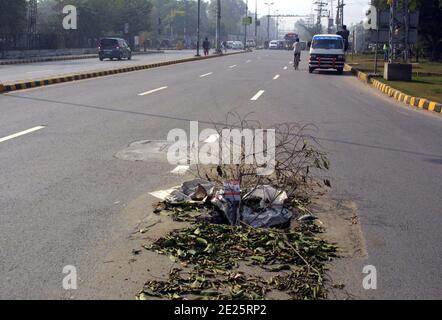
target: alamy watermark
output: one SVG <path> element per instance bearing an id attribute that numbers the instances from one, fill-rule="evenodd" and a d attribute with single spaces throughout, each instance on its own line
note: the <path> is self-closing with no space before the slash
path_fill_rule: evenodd
<path id="1" fill-rule="evenodd" d="M 363 285 L 364 290 L 377 290 L 377 270 L 375 266 L 371 265 L 366 265 L 368 266 L 364 266 L 362 273 L 367 275 L 363 278 L 362 286 Z"/>
<path id="2" fill-rule="evenodd" d="M 77 20 L 78 16 L 77 13 L 77 9 L 75 6 L 71 5 L 66 5 L 63 9 L 63 14 L 66 15 L 63 20 L 62 25 L 65 30 L 76 30 L 77 28 Z"/>
<path id="3" fill-rule="evenodd" d="M 276 140 L 276 130 L 272 129 L 233 129 L 229 128 L 218 131 L 214 129 L 206 129 L 199 133 L 199 123 L 193 120 L 190 124 L 190 134 L 188 136 L 185 130 L 176 128 L 170 131 L 167 138 L 168 142 L 173 143 L 168 150 L 167 155 L 168 162 L 173 165 L 251 165 L 256 166 L 256 175 L 269 175 L 273 174 L 275 168 Z"/>
<path id="4" fill-rule="evenodd" d="M 77 269 L 75 266 L 69 265 L 64 267 L 62 272 L 66 276 L 63 278 L 62 285 L 63 289 L 68 291 L 71 290 L 77 290 L 78 288 L 78 280 Z"/>

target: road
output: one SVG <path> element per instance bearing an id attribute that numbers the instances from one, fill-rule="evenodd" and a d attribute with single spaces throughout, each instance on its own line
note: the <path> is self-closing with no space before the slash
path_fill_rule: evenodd
<path id="1" fill-rule="evenodd" d="M 171 173 L 174 167 L 164 162 L 149 163 L 125 161 L 115 158 L 115 154 L 137 140 L 165 140 L 169 131 L 174 128 L 188 129 L 190 120 L 200 120 L 200 127 L 209 127 L 212 122 L 223 122 L 228 111 L 236 111 L 244 115 L 250 112 L 265 126 L 290 121 L 316 124 L 322 146 L 329 154 L 332 166 L 329 174 L 333 183 L 333 199 L 356 201 L 368 254 L 362 261 L 355 261 L 350 270 L 348 289 L 364 299 L 442 298 L 442 250 L 442 218 L 440 200 L 442 189 L 442 118 L 437 115 L 404 107 L 348 75 L 338 76 L 332 73 L 308 74 L 304 55 L 300 71 L 296 72 L 289 64 L 290 52 L 257 51 L 252 53 L 194 62 L 0 95 L 0 138 L 41 126 L 39 130 L 0 142 L 0 298 L 63 299 L 71 298 L 120 297 L 118 292 L 102 292 L 96 281 L 98 267 L 104 263 L 108 251 L 124 242 L 142 216 L 126 216 L 122 214 L 126 205 L 142 194 L 176 185 L 179 178 Z M 63 277 L 62 270 L 65 265 L 77 266 L 81 284 L 75 294 L 63 290 L 61 283 Z M 378 290 L 362 291 L 362 265 L 375 265 L 378 272 Z"/>
<path id="2" fill-rule="evenodd" d="M 107 59 L 102 62 L 97 58 L 74 60 L 65 60 L 16 65 L 0 65 L 0 82 L 7 83 L 12 83 L 18 81 L 24 81 L 74 73 L 93 71 L 99 71 L 117 68 L 157 62 L 168 60 L 187 58 L 195 55 L 194 50 L 181 50 L 177 51 L 166 51 L 165 53 L 141 55 L 134 55 L 130 61 L 126 60 L 120 61 L 111 61 Z"/>

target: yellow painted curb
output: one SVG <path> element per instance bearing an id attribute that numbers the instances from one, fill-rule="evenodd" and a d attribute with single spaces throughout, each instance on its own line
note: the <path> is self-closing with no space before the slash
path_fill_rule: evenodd
<path id="1" fill-rule="evenodd" d="M 346 70 L 350 70 L 359 79 L 367 83 L 370 83 L 373 87 L 377 89 L 383 93 L 407 105 L 434 112 L 442 113 L 442 104 L 433 101 L 429 101 L 425 99 L 412 96 L 406 94 L 400 91 L 395 89 L 380 81 L 375 79 L 371 79 L 369 75 L 365 74 L 350 66 L 346 64 Z"/>
<path id="2" fill-rule="evenodd" d="M 21 82 L 4 85 L 0 84 L 0 93 L 27 89 L 46 86 L 53 84 L 75 81 L 87 78 L 96 78 L 119 73 L 125 73 L 134 71 L 143 70 L 176 64 L 195 61 L 199 61 L 226 56 L 235 55 L 248 52 L 244 51 L 241 51 L 219 55 L 214 55 L 206 57 L 198 57 L 186 58 L 179 60 L 172 60 L 142 65 L 138 65 L 130 67 L 117 69 L 113 69 L 101 71 L 82 73 L 62 76 L 55 78 L 54 77 L 32 81 L 26 82 Z"/>

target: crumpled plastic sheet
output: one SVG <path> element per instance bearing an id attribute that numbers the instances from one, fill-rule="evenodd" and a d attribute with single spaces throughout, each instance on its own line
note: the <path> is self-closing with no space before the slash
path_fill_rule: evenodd
<path id="1" fill-rule="evenodd" d="M 285 208 L 277 206 L 279 207 L 272 207 L 261 213 L 255 213 L 252 209 L 248 207 L 244 207 L 242 213 L 242 219 L 244 223 L 251 226 L 255 228 L 268 228 L 283 225 L 290 221 L 293 217 L 293 213 L 289 210 Z"/>

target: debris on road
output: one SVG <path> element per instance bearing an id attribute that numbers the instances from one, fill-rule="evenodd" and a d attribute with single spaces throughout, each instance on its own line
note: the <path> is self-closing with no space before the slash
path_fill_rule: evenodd
<path id="1" fill-rule="evenodd" d="M 169 256 L 171 260 L 187 267 L 172 269 L 168 281 L 148 281 L 137 298 L 146 299 L 153 297 L 171 299 L 190 299 L 195 298 L 220 299 L 265 299 L 267 293 L 273 290 L 285 291 L 294 299 L 317 299 L 326 298 L 323 274 L 325 269 L 324 264 L 335 255 L 336 248 L 315 236 L 320 230 L 311 223 L 301 224 L 296 231 L 283 231 L 272 229 L 261 229 L 244 226 L 235 226 L 200 223 L 186 229 L 178 230 L 150 245 L 145 245 L 145 249 Z M 267 279 L 255 272 L 243 271 L 242 264 L 259 267 L 261 270 L 276 274 Z"/>
<path id="2" fill-rule="evenodd" d="M 335 255 L 336 247 L 317 237 L 322 230 L 314 221 L 318 219 L 306 208 L 309 196 L 301 196 L 310 185 L 319 181 L 310 176 L 316 170 L 328 170 L 329 164 L 325 154 L 317 150 L 316 146 L 308 142 L 310 137 L 304 133 L 306 126 L 288 124 L 278 126 L 275 134 L 276 144 L 274 167 L 262 167 L 255 161 L 245 163 L 245 159 L 254 159 L 259 155 L 249 150 L 243 143 L 239 144 L 241 164 L 233 164 L 198 166 L 198 178 L 166 191 L 161 191 L 164 201 L 157 205 L 154 212 L 181 222 L 189 222 L 185 229 L 177 230 L 143 247 L 148 250 L 167 256 L 180 268 L 174 267 L 165 281 L 148 281 L 137 299 L 153 297 L 171 299 L 265 299 L 268 293 L 276 290 L 283 291 L 294 299 L 323 299 L 328 295 L 324 285 L 325 263 Z M 252 130 L 243 119 L 240 124 Z M 268 155 L 272 153 L 264 148 L 262 152 Z M 330 186 L 330 181 L 324 180 L 325 186 Z M 270 277 L 266 277 L 265 273 L 275 273 Z"/>

